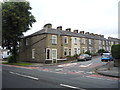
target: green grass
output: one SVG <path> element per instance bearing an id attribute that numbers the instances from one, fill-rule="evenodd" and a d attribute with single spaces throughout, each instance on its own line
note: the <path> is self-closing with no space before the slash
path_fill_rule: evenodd
<path id="1" fill-rule="evenodd" d="M 32 63 L 14 63 L 2 62 L 2 64 L 14 65 L 23 66 L 32 65 Z"/>

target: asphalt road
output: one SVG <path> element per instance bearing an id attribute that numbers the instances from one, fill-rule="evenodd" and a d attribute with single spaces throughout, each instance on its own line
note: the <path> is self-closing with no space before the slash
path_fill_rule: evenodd
<path id="1" fill-rule="evenodd" d="M 98 57 L 93 57 L 92 60 L 84 61 L 80 61 L 78 62 L 77 60 L 73 62 L 66 64 L 59 65 L 53 66 L 48 66 L 44 68 L 47 68 L 54 71 L 62 69 L 60 70 L 67 72 L 71 71 L 72 73 L 72 71 L 79 72 L 79 71 L 82 72 L 82 71 L 85 72 L 90 72 L 94 71 L 95 67 L 103 65 L 104 65 L 108 62 L 101 62 L 101 56 L 96 56 Z"/>
<path id="2" fill-rule="evenodd" d="M 115 78 L 104 77 L 97 75 L 89 73 L 85 74 L 84 74 L 80 72 L 79 73 L 73 72 L 75 73 L 71 72 L 65 73 L 61 71 L 49 71 L 49 70 L 45 68 L 46 69 L 39 69 L 41 68 L 34 69 L 24 68 L 8 66 L 3 65 L 2 70 L 3 68 L 2 75 L 2 88 L 64 88 L 71 89 L 69 88 L 76 89 L 80 89 L 97 88 L 118 88 L 118 80 Z"/>

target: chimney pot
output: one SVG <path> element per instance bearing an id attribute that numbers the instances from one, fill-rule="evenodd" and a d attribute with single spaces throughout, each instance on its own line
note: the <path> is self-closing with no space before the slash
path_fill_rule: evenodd
<path id="1" fill-rule="evenodd" d="M 87 32 L 84 34 L 88 34 L 87 35 L 91 33 Z"/>
<path id="2" fill-rule="evenodd" d="M 73 32 L 78 33 L 78 30 L 74 30 Z"/>
<path id="3" fill-rule="evenodd" d="M 71 32 L 71 28 L 68 28 L 65 30 Z"/>
<path id="4" fill-rule="evenodd" d="M 42 27 L 45 29 L 52 28 L 52 24 L 48 23 L 49 24 L 46 24 Z"/>
<path id="5" fill-rule="evenodd" d="M 58 30 L 62 30 L 62 26 L 58 26 L 57 28 Z"/>
<path id="6" fill-rule="evenodd" d="M 84 31 L 80 31 L 81 34 L 84 34 Z"/>

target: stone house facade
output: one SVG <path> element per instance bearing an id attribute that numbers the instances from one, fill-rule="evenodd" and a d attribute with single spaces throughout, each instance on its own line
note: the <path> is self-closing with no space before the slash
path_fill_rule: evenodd
<path id="1" fill-rule="evenodd" d="M 38 62 L 45 63 L 46 60 L 64 60 L 66 56 L 72 56 L 76 54 L 80 54 L 86 52 L 84 51 L 90 50 L 91 53 L 95 53 L 100 49 L 104 49 L 108 51 L 110 51 L 112 45 L 115 44 L 120 43 L 119 40 L 120 39 L 114 38 L 109 37 L 108 39 L 104 38 L 104 35 L 100 35 L 92 33 L 82 31 L 78 32 L 78 30 L 73 30 L 75 31 L 71 32 L 71 28 L 67 28 L 66 30 L 62 30 L 62 26 L 57 27 L 56 29 L 52 28 L 52 24 L 47 24 L 45 25 L 44 25 L 43 29 L 37 32 L 27 36 L 23 37 L 21 37 L 19 52 L 19 60 L 21 61 L 25 61 Z"/>

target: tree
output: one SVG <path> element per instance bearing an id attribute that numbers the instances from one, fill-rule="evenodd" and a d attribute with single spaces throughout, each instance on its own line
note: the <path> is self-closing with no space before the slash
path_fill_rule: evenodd
<path id="1" fill-rule="evenodd" d="M 26 1 L 27 2 L 6 2 L 2 3 L 2 47 L 10 50 L 12 56 L 13 62 L 16 62 L 16 58 L 18 50 L 18 46 L 20 39 L 20 38 L 23 34 L 23 32 L 27 32 L 26 31 L 31 29 L 29 28 L 33 26 L 31 25 L 35 22 L 36 22 L 35 18 L 30 11 L 32 8 L 30 7 L 30 3 Z"/>

